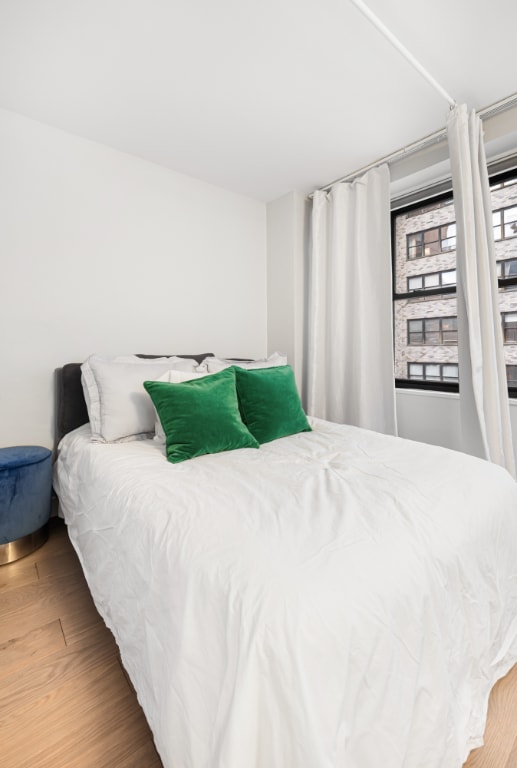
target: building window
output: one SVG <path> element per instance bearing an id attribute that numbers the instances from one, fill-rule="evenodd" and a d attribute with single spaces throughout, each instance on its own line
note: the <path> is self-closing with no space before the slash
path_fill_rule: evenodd
<path id="1" fill-rule="evenodd" d="M 492 212 L 493 220 L 494 240 L 497 241 L 517 237 L 517 206 L 514 206 L 505 208 Z"/>
<path id="2" fill-rule="evenodd" d="M 507 381 L 509 388 L 517 388 L 517 365 L 506 365 L 506 369 Z"/>
<path id="3" fill-rule="evenodd" d="M 410 385 L 429 389 L 453 390 L 458 387 L 457 313 L 456 290 L 456 224 L 452 192 L 424 200 L 392 212 L 393 254 L 395 375 L 398 386 Z M 499 309 L 501 313 L 509 385 L 517 391 L 517 173 L 514 169 L 490 180 L 495 246 L 495 265 L 497 269 L 499 293 Z M 416 361 L 414 357 L 425 357 L 425 362 Z M 423 348 L 417 355 L 415 348 L 419 346 Z"/>
<path id="4" fill-rule="evenodd" d="M 413 345 L 442 345 L 457 344 L 457 317 L 434 317 L 432 318 L 426 318 L 412 319 L 408 320 L 408 344 Z"/>
<path id="5" fill-rule="evenodd" d="M 502 261 L 497 262 L 497 274 L 499 278 L 503 278 L 517 277 L 517 258 L 509 259 Z"/>
<path id="6" fill-rule="evenodd" d="M 407 234 L 407 259 L 412 260 L 419 258 L 441 254 L 456 249 L 456 222 L 452 221 L 445 225 Z M 495 241 L 517 237 L 517 205 L 493 211 L 492 216 L 494 237 Z"/>
<path id="7" fill-rule="evenodd" d="M 517 312 L 507 312 L 502 314 L 502 320 L 504 343 L 507 344 L 517 344 Z"/>
<path id="8" fill-rule="evenodd" d="M 414 381 L 424 381 L 445 382 L 454 383 L 458 381 L 458 364 L 438 363 L 422 363 L 410 362 L 408 365 L 408 379 Z M 517 366 L 513 366 L 516 368 L 516 376 L 517 374 Z"/>
<path id="9" fill-rule="evenodd" d="M 448 251 L 455 250 L 456 246 L 456 226 L 455 222 L 451 222 L 450 224 L 407 234 L 407 259 L 412 260 L 418 258 L 436 255 Z"/>
<path id="10" fill-rule="evenodd" d="M 419 290 L 426 290 L 438 288 L 444 286 L 456 285 L 456 269 L 413 276 L 407 278 L 407 288 L 408 292 Z"/>

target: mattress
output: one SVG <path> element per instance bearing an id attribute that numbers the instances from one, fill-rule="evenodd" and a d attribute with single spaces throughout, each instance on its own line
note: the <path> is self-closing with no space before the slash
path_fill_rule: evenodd
<path id="1" fill-rule="evenodd" d="M 380 768 L 460 768 L 472 748 L 482 743 L 490 687 L 517 661 L 517 485 L 504 469 L 458 452 L 313 419 L 313 431 L 273 441 L 260 447 L 204 456 L 174 466 L 165 460 L 164 447 L 151 439 L 112 445 L 90 442 L 88 424 L 65 436 L 60 445 L 55 478 L 61 509 L 98 610 L 114 634 L 166 768 Z"/>

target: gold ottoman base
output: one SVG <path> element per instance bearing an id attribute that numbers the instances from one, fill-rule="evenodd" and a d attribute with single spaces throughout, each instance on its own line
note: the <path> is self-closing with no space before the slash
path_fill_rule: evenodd
<path id="1" fill-rule="evenodd" d="M 13 562 L 30 554 L 46 542 L 48 538 L 49 528 L 49 524 L 47 523 L 36 531 L 10 542 L 4 544 L 0 544 L 0 566 L 6 564 Z"/>

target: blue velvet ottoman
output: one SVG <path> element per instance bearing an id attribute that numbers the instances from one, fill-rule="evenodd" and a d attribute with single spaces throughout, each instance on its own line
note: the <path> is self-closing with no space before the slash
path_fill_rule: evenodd
<path id="1" fill-rule="evenodd" d="M 0 565 L 14 561 L 28 554 L 45 542 L 48 536 L 48 524 L 51 508 L 52 469 L 51 451 L 46 448 L 37 446 L 19 446 L 15 447 L 0 448 Z"/>

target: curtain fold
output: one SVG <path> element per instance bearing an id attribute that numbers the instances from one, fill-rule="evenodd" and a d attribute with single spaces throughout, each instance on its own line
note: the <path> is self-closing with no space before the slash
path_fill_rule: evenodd
<path id="1" fill-rule="evenodd" d="M 389 174 L 387 164 L 370 171 L 351 183 L 336 183 L 329 192 L 316 191 L 313 198 L 311 262 L 309 280 L 309 319 L 307 401 L 309 414 L 332 421 L 350 424 L 389 434 L 396 434 L 395 393 L 394 385 L 392 285 Z"/>
<path id="2" fill-rule="evenodd" d="M 511 429 L 501 322 L 499 305 L 490 193 L 481 119 L 473 111 L 469 116 L 465 105 L 460 105 L 451 110 L 447 126 L 457 227 L 457 297 L 460 404 L 463 450 L 505 467 L 515 478 L 515 462 Z"/>

